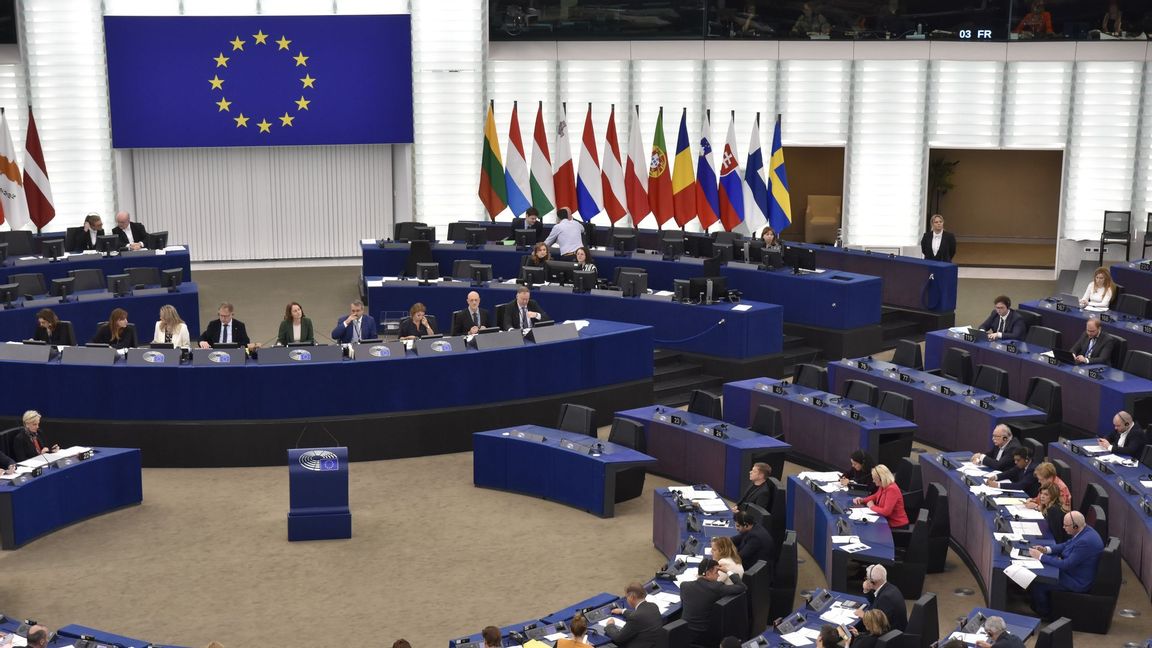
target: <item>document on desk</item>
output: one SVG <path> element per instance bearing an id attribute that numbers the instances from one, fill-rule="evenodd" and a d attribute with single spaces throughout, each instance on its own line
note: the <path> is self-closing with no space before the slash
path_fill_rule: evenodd
<path id="1" fill-rule="evenodd" d="M 865 544 L 860 542 L 849 544 L 838 547 L 848 553 L 855 553 L 866 550 L 871 548 L 870 545 Z"/>
<path id="2" fill-rule="evenodd" d="M 834 544 L 846 544 L 857 543 L 860 541 L 859 536 L 855 535 L 834 535 L 831 537 Z"/>
<path id="3" fill-rule="evenodd" d="M 827 472 L 805 471 L 798 474 L 796 478 L 803 480 L 809 480 L 823 483 L 824 482 L 829 482 L 838 481 L 842 474 L 834 471 Z"/>
<path id="4" fill-rule="evenodd" d="M 876 522 L 879 518 L 879 516 L 866 507 L 850 508 L 849 518 L 855 521 Z"/>
<path id="5" fill-rule="evenodd" d="M 842 625 L 849 626 L 854 624 L 857 620 L 854 609 L 843 608 L 833 606 L 820 615 L 820 619 L 828 623 L 835 625 Z"/>
<path id="6" fill-rule="evenodd" d="M 677 586 L 681 586 L 685 583 L 694 581 L 698 579 L 698 570 L 694 568 L 689 568 L 676 577 L 674 581 Z"/>
<path id="7" fill-rule="evenodd" d="M 965 475 L 978 476 L 985 476 L 993 474 L 995 472 L 987 469 L 981 465 L 968 462 L 961 466 L 958 471 Z"/>
<path id="8" fill-rule="evenodd" d="M 1013 516 L 1023 520 L 1040 520 L 1044 519 L 1044 514 L 1039 511 L 1022 506 L 1007 506 L 1006 508 Z"/>
<path id="9" fill-rule="evenodd" d="M 677 554 L 673 560 L 684 562 L 682 563 L 690 565 L 699 563 L 703 561 L 703 556 L 692 556 L 684 554 Z"/>
<path id="10" fill-rule="evenodd" d="M 824 483 L 819 485 L 819 487 L 822 492 L 829 493 L 839 492 L 848 490 L 848 488 L 840 485 L 838 481 Z"/>
<path id="11" fill-rule="evenodd" d="M 957 639 L 961 641 L 966 645 L 974 645 L 978 642 L 987 640 L 987 634 L 982 627 L 979 633 L 973 633 L 953 632 L 948 639 Z"/>
<path id="12" fill-rule="evenodd" d="M 1143 487 L 1148 488 L 1152 488 L 1152 480 L 1141 480 L 1140 483 Z"/>
<path id="13" fill-rule="evenodd" d="M 781 638 L 794 646 L 804 646 L 814 644 L 816 639 L 819 635 L 819 630 L 808 628 L 803 628 L 795 632 L 781 635 Z"/>
<path id="14" fill-rule="evenodd" d="M 543 636 L 543 639 L 554 642 L 561 638 L 568 638 L 567 633 L 563 632 L 558 632 Z"/>
<path id="15" fill-rule="evenodd" d="M 1015 507 L 1021 505 L 1025 501 L 1023 498 L 1015 497 L 997 497 L 993 499 L 998 506 Z"/>
<path id="16" fill-rule="evenodd" d="M 1006 539 L 1011 542 L 1020 542 L 1024 540 L 1024 536 L 1022 534 L 1014 533 L 1002 533 L 994 532 L 994 537 L 998 542 Z"/>
<path id="17" fill-rule="evenodd" d="M 1000 489 L 981 484 L 976 486 L 971 486 L 970 490 L 973 494 L 981 496 L 983 495 L 996 496 L 1004 492 Z"/>
<path id="18" fill-rule="evenodd" d="M 1039 560 L 1028 558 L 1016 558 L 1014 553 L 1012 563 L 1014 565 L 1018 565 L 1027 569 L 1036 570 L 1043 569 L 1043 564 Z"/>
<path id="19" fill-rule="evenodd" d="M 613 621 L 613 625 L 619 629 L 623 629 L 627 622 L 622 618 L 613 616 L 603 619 L 595 624 L 597 626 L 603 630 L 607 628 L 608 622 L 609 620 Z"/>
<path id="20" fill-rule="evenodd" d="M 720 498 L 714 498 L 712 499 L 705 499 L 697 500 L 697 502 L 703 512 L 708 513 L 715 513 L 724 512 L 729 510 L 728 506 Z"/>
<path id="21" fill-rule="evenodd" d="M 1022 522 L 1014 521 L 1010 524 L 1014 533 L 1027 536 L 1038 536 L 1042 535 L 1038 524 L 1034 522 Z"/>
<path id="22" fill-rule="evenodd" d="M 1095 454 L 1100 453 L 1104 453 L 1110 450 L 1101 445 L 1087 445 L 1082 447 L 1085 451 Z"/>
<path id="23" fill-rule="evenodd" d="M 737 304 L 730 309 L 733 311 L 741 312 L 751 310 L 752 306 L 748 304 Z"/>
<path id="24" fill-rule="evenodd" d="M 561 324 L 566 324 L 570 323 L 574 324 L 577 331 L 582 330 L 590 325 L 589 320 L 566 320 Z"/>
<path id="25" fill-rule="evenodd" d="M 1026 590 L 1036 578 L 1036 573 L 1021 565 L 1013 563 L 1006 567 L 1004 571 L 1006 575 L 1014 582 Z"/>
<path id="26" fill-rule="evenodd" d="M 707 527 L 713 527 L 726 528 L 730 527 L 730 523 L 726 520 L 706 519 L 703 521 L 703 525 Z"/>
<path id="27" fill-rule="evenodd" d="M 656 605 L 662 614 L 666 613 L 669 608 L 680 603 L 680 595 L 664 591 L 653 594 L 646 595 L 645 601 Z"/>

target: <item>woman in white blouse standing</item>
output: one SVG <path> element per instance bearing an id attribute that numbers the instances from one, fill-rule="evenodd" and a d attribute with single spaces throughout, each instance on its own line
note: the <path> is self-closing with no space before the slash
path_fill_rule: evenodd
<path id="1" fill-rule="evenodd" d="M 1093 280 L 1087 287 L 1079 303 L 1082 309 L 1093 311 L 1103 311 L 1108 310 L 1115 292 L 1115 286 L 1107 268 L 1101 267 L 1095 271 Z"/>

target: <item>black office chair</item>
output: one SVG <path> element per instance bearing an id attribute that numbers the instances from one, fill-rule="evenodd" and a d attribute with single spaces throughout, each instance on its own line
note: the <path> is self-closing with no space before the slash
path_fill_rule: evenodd
<path id="1" fill-rule="evenodd" d="M 892 630 L 878 638 L 875 646 L 878 648 L 917 648 L 919 639 L 899 630 Z"/>
<path id="2" fill-rule="evenodd" d="M 614 417 L 608 438 L 609 442 L 630 448 L 642 453 L 647 453 L 646 438 L 643 425 L 633 420 L 620 417 Z"/>
<path id="3" fill-rule="evenodd" d="M 665 242 L 681 242 L 685 240 L 685 232 L 682 230 L 674 230 L 669 229 L 665 230 L 661 230 L 658 232 L 661 249 L 663 249 Z"/>
<path id="4" fill-rule="evenodd" d="M 793 379 L 794 384 L 809 388 L 827 392 L 829 386 L 827 369 L 813 364 L 803 363 L 795 365 Z"/>
<path id="5" fill-rule="evenodd" d="M 1122 368 L 1123 371 L 1146 379 L 1152 379 L 1152 353 L 1138 350 L 1129 350 L 1125 358 Z"/>
<path id="6" fill-rule="evenodd" d="M 909 421 L 914 421 L 914 402 L 910 397 L 891 391 L 885 391 L 880 394 L 878 406 L 880 410 Z"/>
<path id="7" fill-rule="evenodd" d="M 713 237 L 714 243 L 721 244 L 729 244 L 735 246 L 736 243 L 742 240 L 743 236 L 737 232 L 724 231 L 714 232 Z"/>
<path id="8" fill-rule="evenodd" d="M 596 411 L 589 407 L 571 403 L 563 403 L 561 407 L 556 428 L 560 430 L 584 434 L 591 437 L 596 437 L 595 417 Z"/>
<path id="9" fill-rule="evenodd" d="M 1149 318 L 1151 300 L 1145 297 L 1129 293 L 1126 293 L 1119 296 L 1114 310 L 1143 319 Z"/>
<path id="10" fill-rule="evenodd" d="M 689 412 L 717 420 L 722 420 L 722 403 L 721 396 L 701 389 L 696 389 L 691 392 L 688 408 Z"/>
<path id="11" fill-rule="evenodd" d="M 1072 620 L 1072 630 L 1079 632 L 1089 632 L 1099 634 L 1107 634 L 1110 629 L 1121 585 L 1120 542 L 1118 538 L 1112 537 L 1107 540 L 1105 548 L 1099 559 L 1096 576 L 1088 592 L 1052 591 L 1051 596 L 1051 612 L 1054 617 L 1067 617 Z"/>
<path id="12" fill-rule="evenodd" d="M 1116 335 L 1112 335 L 1114 342 L 1113 348 L 1109 360 L 1109 365 L 1114 368 L 1119 369 L 1123 366 L 1123 363 L 1128 351 L 1128 342 L 1126 338 Z"/>
<path id="13" fill-rule="evenodd" d="M 784 540 L 780 545 L 781 549 L 774 572 L 769 614 L 768 619 L 782 618 L 792 611 L 796 594 L 798 578 L 798 560 L 796 531 L 788 530 Z M 779 542 L 779 538 L 774 539 Z"/>
<path id="14" fill-rule="evenodd" d="M 762 404 L 758 406 L 750 428 L 753 431 L 777 439 L 782 439 L 784 434 L 782 415 L 780 409 L 769 405 Z"/>
<path id="15" fill-rule="evenodd" d="M 48 293 L 43 273 L 20 273 L 9 275 L 8 282 L 17 284 L 20 295 L 26 298 L 32 298 L 42 296 Z"/>
<path id="16" fill-rule="evenodd" d="M 1088 509 L 1094 505 L 1100 505 L 1106 513 L 1109 506 L 1109 496 L 1102 486 L 1096 483 L 1086 483 L 1084 495 L 1080 498 L 1078 510 L 1085 515 L 1088 515 Z"/>
<path id="17" fill-rule="evenodd" d="M 409 277 L 415 277 L 417 274 L 417 264 L 422 263 L 431 263 L 436 261 L 431 252 L 431 243 L 425 240 L 414 240 L 409 243 L 410 249 L 405 264 L 404 276 Z"/>
<path id="18" fill-rule="evenodd" d="M 948 347 L 943 353 L 939 375 L 969 386 L 972 382 L 973 370 L 971 355 L 968 351 L 955 347 Z"/>
<path id="19" fill-rule="evenodd" d="M 134 287 L 160 286 L 160 270 L 156 267 L 126 267 L 124 271 L 129 277 L 129 283 Z"/>
<path id="20" fill-rule="evenodd" d="M 876 385 L 863 380 L 853 379 L 847 379 L 844 384 L 844 397 L 850 400 L 866 404 L 872 406 L 876 406 L 879 395 L 879 390 Z"/>
<path id="21" fill-rule="evenodd" d="M 1104 216 L 1103 228 L 1100 239 L 1100 252 L 1097 266 L 1102 266 L 1105 249 L 1107 245 L 1125 245 L 1125 261 L 1129 260 L 1132 234 L 1131 227 L 1131 211 L 1105 211 Z"/>
<path id="22" fill-rule="evenodd" d="M 682 619 L 675 620 L 662 626 L 667 639 L 666 648 L 691 648 L 695 637 L 695 632 L 688 627 L 686 621 Z"/>
<path id="23" fill-rule="evenodd" d="M 1062 617 L 1038 630 L 1034 648 L 1073 648 L 1074 644 L 1071 620 L 1066 617 Z"/>
<path id="24" fill-rule="evenodd" d="M 417 238 L 417 235 L 421 229 L 427 228 L 430 226 L 422 222 L 403 222 L 395 223 L 394 228 L 394 235 L 393 237 L 396 242 L 410 242 Z"/>
<path id="25" fill-rule="evenodd" d="M 89 290 L 102 290 L 106 289 L 106 282 L 105 275 L 102 269 L 96 268 L 92 269 L 69 270 L 69 276 L 74 278 L 73 290 L 77 292 Z"/>
<path id="26" fill-rule="evenodd" d="M 774 486 L 773 495 L 772 518 L 768 526 L 770 533 L 775 543 L 776 549 L 775 555 L 778 562 L 782 547 L 780 539 L 786 537 L 787 533 L 786 498 L 787 493 L 782 482 L 775 477 L 770 477 L 769 481 Z"/>
<path id="27" fill-rule="evenodd" d="M 919 343 L 911 340 L 902 339 L 898 341 L 895 350 L 892 361 L 895 364 L 917 370 L 923 370 L 923 360 L 921 347 Z"/>
<path id="28" fill-rule="evenodd" d="M 1059 459 L 1053 459 L 1051 462 L 1055 469 L 1060 480 L 1066 484 L 1071 483 L 1071 469 L 1066 461 Z"/>
<path id="29" fill-rule="evenodd" d="M 1025 339 L 1025 342 L 1030 345 L 1036 345 L 1050 349 L 1063 348 L 1061 333 L 1054 329 L 1043 326 L 1034 326 L 1028 329 Z"/>
<path id="30" fill-rule="evenodd" d="M 1102 537 L 1109 537 L 1109 527 L 1106 513 L 1100 504 L 1093 504 L 1084 511 L 1086 525 L 1094 529 Z"/>
<path id="31" fill-rule="evenodd" d="M 922 481 L 922 473 L 919 464 L 910 457 L 902 457 L 895 465 L 890 467 L 894 478 L 902 493 L 906 513 L 910 519 L 914 519 L 923 504 L 924 492 Z"/>
<path id="32" fill-rule="evenodd" d="M 11 458 L 14 454 L 14 438 L 23 430 L 23 426 L 17 426 L 0 431 L 0 452 Z M 1 468 L 7 468 L 7 465 Z"/>
<path id="33" fill-rule="evenodd" d="M 482 264 L 481 260 L 467 259 L 458 259 L 453 262 L 452 271 L 452 277 L 456 279 L 465 280 L 470 280 L 472 276 L 472 264 Z"/>
<path id="34" fill-rule="evenodd" d="M 948 505 L 948 495 L 943 486 L 937 483 L 931 483 L 926 490 L 924 506 L 929 513 L 929 532 L 927 554 L 927 573 L 943 573 L 946 568 L 946 561 L 951 539 L 950 522 L 950 511 Z"/>
<path id="35" fill-rule="evenodd" d="M 748 617 L 748 631 L 751 636 L 756 636 L 762 634 L 768 626 L 771 603 L 771 587 L 772 575 L 767 562 L 760 560 L 749 568 L 745 569 L 742 580 L 747 589 L 749 619 Z"/>
<path id="36" fill-rule="evenodd" d="M 940 636 L 938 613 L 938 602 L 934 593 L 926 593 L 914 603 L 908 617 L 905 633 L 917 638 L 916 648 L 928 648 L 934 644 Z"/>
<path id="37" fill-rule="evenodd" d="M 38 254 L 34 234 L 26 230 L 9 230 L 11 231 L 0 232 L 0 243 L 7 243 L 7 252 L 10 257 L 14 257 Z"/>
<path id="38" fill-rule="evenodd" d="M 76 346 L 76 339 L 72 322 L 71 321 L 61 320 L 57 325 L 63 336 L 63 343 L 67 346 Z"/>
<path id="39" fill-rule="evenodd" d="M 1024 404 L 1045 413 L 1045 418 L 1038 420 L 1030 420 L 1012 421 L 1007 423 L 1014 433 L 1022 438 L 1033 438 L 1045 445 L 1057 439 L 1061 433 L 1062 407 L 1062 393 L 1060 384 L 1050 379 L 1033 376 L 1029 380 Z"/>
<path id="40" fill-rule="evenodd" d="M 1034 326 L 1042 325 L 1042 317 L 1040 314 L 1033 311 L 1022 309 L 1018 309 L 1016 312 L 1025 323 L 1026 330 Z"/>
<path id="41" fill-rule="evenodd" d="M 985 364 L 977 365 L 973 386 L 977 389 L 989 392 L 1005 398 L 1009 398 L 1009 376 L 1008 372 L 1000 368 Z"/>
<path id="42" fill-rule="evenodd" d="M 747 591 L 726 596 L 715 602 L 712 607 L 709 628 L 703 641 L 703 645 L 719 645 L 723 637 L 732 636 L 743 638 L 748 637 L 749 621 L 749 599 Z"/>
<path id="43" fill-rule="evenodd" d="M 1044 461 L 1046 454 L 1045 446 L 1039 441 L 1033 438 L 1022 438 L 1021 441 L 1023 445 L 1031 450 L 1032 454 L 1032 464 L 1035 465 Z"/>
<path id="44" fill-rule="evenodd" d="M 1152 468 L 1152 444 L 1148 444 L 1143 450 L 1140 458 L 1140 462 L 1144 467 Z"/>

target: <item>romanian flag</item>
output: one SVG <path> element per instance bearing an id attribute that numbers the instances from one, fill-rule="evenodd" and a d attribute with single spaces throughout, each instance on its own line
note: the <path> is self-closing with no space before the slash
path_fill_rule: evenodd
<path id="1" fill-rule="evenodd" d="M 658 116 L 649 165 L 648 194 L 648 200 L 651 211 L 656 218 L 658 225 L 662 226 L 666 222 L 673 217 L 674 211 L 672 186 L 662 122 L 663 110 L 661 106 Z"/>
<path id="2" fill-rule="evenodd" d="M 686 107 L 683 111 L 679 129 L 672 185 L 674 197 L 674 213 L 677 224 L 683 228 L 688 223 L 697 217 L 696 200 L 696 182 L 693 172 L 690 145 L 686 124 Z"/>
<path id="3" fill-rule="evenodd" d="M 782 135 L 781 116 L 777 115 L 773 136 L 772 151 L 769 166 L 769 178 L 770 194 L 768 219 L 770 224 L 778 234 L 788 227 L 792 221 L 790 198 L 782 146 Z"/>
<path id="4" fill-rule="evenodd" d="M 507 207 L 507 189 L 495 124 L 493 102 L 490 103 L 485 126 L 485 135 L 482 150 L 482 154 L 479 189 L 478 194 L 491 219 L 495 220 L 496 216 Z"/>

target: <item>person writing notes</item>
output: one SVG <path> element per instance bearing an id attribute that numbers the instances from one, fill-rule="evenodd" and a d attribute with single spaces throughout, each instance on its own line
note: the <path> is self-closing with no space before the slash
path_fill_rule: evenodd
<path id="1" fill-rule="evenodd" d="M 994 310 L 978 328 L 986 332 L 988 340 L 1022 340 L 1026 333 L 1026 325 L 1022 317 L 1011 308 L 1012 302 L 1008 296 L 1002 295 L 996 297 L 994 301 Z"/>
<path id="2" fill-rule="evenodd" d="M 866 497 L 858 497 L 853 499 L 853 503 L 857 505 L 866 505 L 871 511 L 886 518 L 890 527 L 894 529 L 905 527 L 910 523 L 904 507 L 903 497 L 899 486 L 895 482 L 894 477 L 888 468 L 883 464 L 878 464 L 872 471 L 872 476 L 877 488 L 876 492 Z"/>

